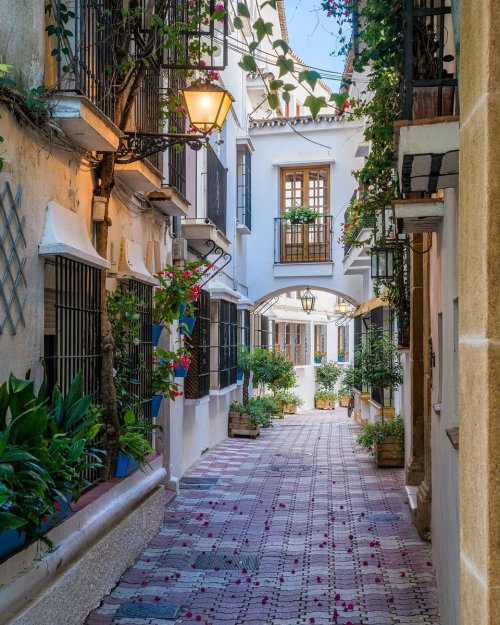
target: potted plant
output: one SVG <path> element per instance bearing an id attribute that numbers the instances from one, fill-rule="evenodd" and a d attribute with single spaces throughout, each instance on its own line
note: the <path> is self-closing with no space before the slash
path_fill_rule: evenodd
<path id="1" fill-rule="evenodd" d="M 369 423 L 364 424 L 362 433 L 357 437 L 357 443 L 375 457 L 377 467 L 402 467 L 404 464 L 404 423 L 402 417 L 399 416 L 382 422 Z"/>
<path id="2" fill-rule="evenodd" d="M 116 469 L 115 473 L 116 477 L 124 477 L 129 475 L 143 464 L 149 466 L 146 457 L 154 451 L 151 445 L 146 438 L 149 432 L 154 428 L 139 420 L 133 410 L 129 408 L 123 416 L 123 421 L 118 440 L 119 444 L 119 448 Z"/>
<path id="3" fill-rule="evenodd" d="M 302 406 L 304 402 L 302 398 L 298 395 L 294 393 L 287 391 L 277 391 L 274 397 L 277 401 L 283 412 L 289 414 L 294 414 L 297 412 L 297 408 Z"/>
<path id="4" fill-rule="evenodd" d="M 238 379 L 243 379 L 242 398 L 244 404 L 248 403 L 249 397 L 249 386 L 253 363 L 253 355 L 247 345 L 238 345 L 237 350 L 237 363 Z"/>
<path id="5" fill-rule="evenodd" d="M 175 320 L 183 317 L 179 328 L 181 333 L 190 334 L 194 326 L 194 304 L 199 297 L 201 287 L 198 283 L 202 275 L 213 265 L 204 259 L 199 259 L 188 262 L 183 265 L 167 265 L 156 276 L 160 284 L 155 290 L 154 295 L 153 323 L 160 327 L 160 333 L 165 325 L 169 325 Z"/>
<path id="6" fill-rule="evenodd" d="M 174 377 L 179 378 L 185 378 L 189 369 L 191 362 L 191 355 L 189 351 L 185 348 L 179 348 L 175 353 L 175 357 L 172 363 L 173 368 L 174 372 Z"/>
<path id="7" fill-rule="evenodd" d="M 403 370 L 401 362 L 401 356 L 388 333 L 378 329 L 372 329 L 365 336 L 365 340 L 356 347 L 356 362 L 363 380 L 369 386 L 377 389 L 380 398 L 382 423 L 384 420 L 384 389 L 395 389 L 403 383 Z"/>
<path id="8" fill-rule="evenodd" d="M 314 394 L 315 406 L 318 409 L 334 409 L 337 398 L 337 394 L 333 391 L 319 390 Z"/>
<path id="9" fill-rule="evenodd" d="M 345 350 L 341 349 L 339 349 L 338 352 L 338 362 L 344 362 L 346 353 Z"/>
<path id="10" fill-rule="evenodd" d="M 280 351 L 266 348 L 256 348 L 253 353 L 252 358 L 252 369 L 254 376 L 254 386 L 261 386 L 261 393 L 267 385 L 274 395 L 280 390 L 286 390 L 292 388 L 296 385 L 296 375 L 293 363 L 286 358 Z"/>
<path id="11" fill-rule="evenodd" d="M 261 411 L 257 408 L 255 406 L 251 407 L 238 402 L 233 402 L 230 407 L 229 420 L 229 437 L 240 436 L 245 436 L 253 439 L 260 434 L 260 430 L 259 415 Z"/>
<path id="12" fill-rule="evenodd" d="M 152 417 L 156 418 L 160 408 L 161 402 L 164 397 L 175 401 L 175 398 L 183 395 L 174 379 L 175 375 L 174 363 L 178 357 L 177 353 L 157 348 L 153 356 L 152 387 L 153 394 L 152 401 Z"/>
<path id="13" fill-rule="evenodd" d="M 319 213 L 308 206 L 296 206 L 288 209 L 283 213 L 283 218 L 289 220 L 291 224 L 298 225 L 302 225 L 312 223 L 319 215 Z"/>
<path id="14" fill-rule="evenodd" d="M 333 391 L 336 383 L 342 372 L 341 368 L 333 360 L 325 363 L 316 369 L 316 381 L 321 390 Z"/>
<path id="15" fill-rule="evenodd" d="M 323 359 L 325 356 L 325 352 L 321 351 L 318 351 L 314 353 L 314 360 L 315 364 L 319 364 L 322 363 Z"/>

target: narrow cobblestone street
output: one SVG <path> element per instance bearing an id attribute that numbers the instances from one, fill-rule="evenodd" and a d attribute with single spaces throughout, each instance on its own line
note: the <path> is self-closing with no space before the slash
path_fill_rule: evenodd
<path id="1" fill-rule="evenodd" d="M 187 474 L 179 496 L 166 510 L 164 527 L 110 595 L 88 618 L 87 625 L 193 623 L 199 622 L 212 625 L 286 625 L 338 623 L 344 625 L 438 624 L 439 619 L 430 545 L 420 541 L 412 525 L 404 494 L 404 470 L 375 469 L 371 458 L 354 446 L 357 429 L 347 418 L 345 408 L 330 412 L 305 412 L 275 422 L 275 428 L 262 431 L 258 440 L 228 439 L 206 454 Z M 164 620 L 171 609 L 173 620 Z"/>

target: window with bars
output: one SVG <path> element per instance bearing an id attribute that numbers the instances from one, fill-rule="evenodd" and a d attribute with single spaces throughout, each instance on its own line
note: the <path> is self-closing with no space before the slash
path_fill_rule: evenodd
<path id="1" fill-rule="evenodd" d="M 251 231 L 251 153 L 247 146 L 238 146 L 237 151 L 237 220 Z"/>
<path id="2" fill-rule="evenodd" d="M 236 304 L 223 300 L 221 300 L 216 303 L 217 308 L 216 319 L 214 331 L 218 339 L 217 352 L 217 388 L 224 388 L 236 383 L 237 379 L 237 309 Z"/>
<path id="3" fill-rule="evenodd" d="M 211 329 L 210 306 L 210 295 L 207 291 L 201 290 L 199 299 L 197 301 L 196 321 L 191 339 L 191 348 L 192 358 L 186 379 L 185 386 L 185 397 L 188 399 L 199 399 L 208 395 L 210 388 L 210 333 Z"/>
<path id="4" fill-rule="evenodd" d="M 44 363 L 49 395 L 57 383 L 64 395 L 68 391 L 72 381 L 78 372 L 82 373 L 84 394 L 91 394 L 94 402 L 98 403 L 100 398 L 101 354 L 101 270 L 68 258 L 57 255 L 53 261 L 46 261 L 44 273 Z M 101 479 L 101 471 L 97 469 L 86 469 L 83 475 L 90 485 Z"/>
<path id="5" fill-rule="evenodd" d="M 140 321 L 140 328 L 139 341 L 133 341 L 129 343 L 131 369 L 130 374 L 129 392 L 132 399 L 132 407 L 145 423 L 152 424 L 152 368 L 153 360 L 152 327 L 153 286 L 134 280 L 127 280 L 126 287 L 135 295 L 137 303 L 137 311 Z M 148 437 L 151 443 L 153 436 L 151 431 Z"/>
<path id="6" fill-rule="evenodd" d="M 269 318 L 263 315 L 256 315 L 254 318 L 254 345 L 261 347 L 272 347 L 273 345 L 275 328 L 273 321 L 269 320 Z"/>
<path id="7" fill-rule="evenodd" d="M 63 256 L 56 256 L 54 261 L 45 261 L 44 313 L 44 360 L 49 391 L 57 384 L 60 388 L 63 394 L 67 392 L 76 374 L 81 371 L 83 376 L 83 389 L 85 394 L 92 394 L 95 401 L 99 402 L 100 392 L 101 350 L 101 270 Z"/>
<path id="8" fill-rule="evenodd" d="M 251 334 L 250 317 L 250 311 L 246 310 L 238 310 L 238 344 L 247 346 L 249 349 L 251 344 Z"/>
<path id="9" fill-rule="evenodd" d="M 226 215 L 227 193 L 227 171 L 213 150 L 207 150 L 207 216 L 225 235 L 226 231 Z"/>
<path id="10" fill-rule="evenodd" d="M 186 149 L 181 150 L 176 146 L 171 146 L 166 151 L 168 167 L 168 184 L 176 189 L 184 196 L 186 196 Z M 167 94 L 173 97 L 177 97 L 180 90 L 185 87 L 186 83 L 185 78 L 177 71 L 170 69 L 167 73 Z M 168 132 L 184 133 L 186 130 L 186 116 L 181 112 L 173 111 L 168 112 Z"/>

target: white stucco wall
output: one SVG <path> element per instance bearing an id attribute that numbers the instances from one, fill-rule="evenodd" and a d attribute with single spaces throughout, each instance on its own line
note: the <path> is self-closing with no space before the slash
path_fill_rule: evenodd
<path id="1" fill-rule="evenodd" d="M 362 165 L 361 160 L 354 156 L 362 131 L 360 123 L 341 121 L 311 121 L 307 124 L 297 124 L 294 128 L 307 137 L 328 147 L 323 147 L 309 141 L 295 132 L 287 125 L 279 125 L 258 127 L 254 125 L 250 132 L 255 151 L 252 161 L 252 233 L 248 242 L 250 299 L 258 300 L 270 294 L 295 287 L 326 289 L 346 297 L 350 301 L 362 302 L 362 278 L 358 276 L 344 276 L 342 268 L 343 248 L 338 242 L 343 213 L 356 185 L 351 172 Z M 326 263 L 293 263 L 275 265 L 275 220 L 280 214 L 280 166 L 323 164 L 330 163 L 330 213 L 334 219 L 333 248 L 333 268 Z"/>
<path id="2" fill-rule="evenodd" d="M 436 365 L 432 372 L 432 404 L 442 403 L 441 415 L 431 412 L 432 494 L 432 525 L 433 559 L 436 570 L 442 619 L 442 625 L 456 625 L 460 623 L 459 498 L 459 451 L 453 448 L 445 430 L 459 426 L 456 386 L 458 382 L 456 378 L 458 352 L 457 338 L 458 282 L 458 193 L 448 188 L 445 192 L 445 215 L 440 229 L 433 237 L 433 244 L 430 252 L 431 300 L 431 333 L 433 341 L 433 349 L 436 354 Z M 442 334 L 441 339 L 438 318 L 442 314 Z"/>

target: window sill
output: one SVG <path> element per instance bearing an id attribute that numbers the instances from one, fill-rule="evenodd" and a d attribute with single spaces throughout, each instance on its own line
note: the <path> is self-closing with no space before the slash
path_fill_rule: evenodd
<path id="1" fill-rule="evenodd" d="M 198 399 L 185 399 L 184 401 L 184 405 L 187 406 L 197 406 L 209 403 L 210 399 L 210 395 L 207 395 L 203 397 Z"/>
<path id="2" fill-rule="evenodd" d="M 209 391 L 209 395 L 212 396 L 223 396 L 237 389 L 238 387 L 237 383 L 221 389 L 212 389 Z"/>

